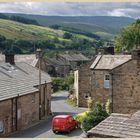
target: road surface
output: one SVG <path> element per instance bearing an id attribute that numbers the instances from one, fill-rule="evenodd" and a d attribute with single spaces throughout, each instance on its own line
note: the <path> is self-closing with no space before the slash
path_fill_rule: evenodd
<path id="1" fill-rule="evenodd" d="M 54 134 L 51 129 L 51 124 L 52 118 L 50 118 L 46 121 L 42 121 L 38 124 L 32 127 L 22 131 L 18 132 L 9 136 L 9 137 L 16 138 L 35 138 L 33 137 L 42 138 L 51 138 L 72 137 L 79 137 L 82 133 L 83 132 L 79 129 L 76 129 L 70 132 L 69 134 L 65 133 Z M 60 91 L 62 92 L 56 93 L 52 96 L 52 99 L 51 108 L 54 115 L 65 114 L 75 115 L 75 114 L 86 111 L 86 109 L 84 108 L 73 107 L 69 105 L 65 102 L 67 98 L 68 94 L 68 92 L 64 91 Z"/>

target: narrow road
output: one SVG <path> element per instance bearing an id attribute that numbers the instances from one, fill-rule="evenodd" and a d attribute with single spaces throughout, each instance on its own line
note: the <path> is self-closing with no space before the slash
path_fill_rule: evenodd
<path id="1" fill-rule="evenodd" d="M 52 118 L 50 118 L 46 121 L 42 121 L 38 124 L 32 127 L 22 131 L 16 133 L 9 136 L 9 137 L 16 138 L 31 138 L 35 137 L 42 138 L 51 138 L 73 137 L 77 137 L 81 135 L 82 133 L 83 132 L 79 129 L 76 129 L 72 131 L 69 134 L 65 133 L 54 134 L 51 129 L 51 124 Z M 54 114 L 54 115 L 65 114 L 74 115 L 78 113 L 86 111 L 86 109 L 84 108 L 73 107 L 69 105 L 65 102 L 67 98 L 68 94 L 68 92 L 64 91 L 60 91 L 62 92 L 55 93 L 52 97 L 52 102 L 51 107 Z"/>

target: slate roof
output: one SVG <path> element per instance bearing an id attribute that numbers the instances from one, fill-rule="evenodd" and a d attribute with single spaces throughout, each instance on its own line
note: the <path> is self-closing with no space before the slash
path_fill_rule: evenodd
<path id="1" fill-rule="evenodd" d="M 95 127 L 93 128 L 89 131 L 88 130 L 88 135 L 91 137 L 114 137 L 127 138 L 140 137 L 140 111 L 137 112 L 132 115 L 128 114 L 124 114 L 112 113 L 111 116 L 110 116 L 106 119 L 100 123 Z"/>
<path id="2" fill-rule="evenodd" d="M 61 57 L 69 61 L 89 61 L 89 58 L 85 57 L 83 54 L 79 53 L 80 54 L 59 54 Z"/>
<path id="3" fill-rule="evenodd" d="M 39 70 L 36 68 L 24 62 L 16 62 L 15 65 L 12 65 L 8 63 L 2 62 L 0 62 L 0 101 L 14 97 L 19 96 L 26 94 L 32 93 L 38 91 L 38 89 L 34 87 L 37 86 L 39 83 Z M 41 72 L 41 84 L 48 83 L 52 82 L 50 77 L 47 73 L 43 72 Z"/>
<path id="4" fill-rule="evenodd" d="M 37 58 L 36 60 L 36 55 L 35 54 L 31 54 L 27 55 L 26 54 L 22 55 L 15 55 L 15 62 L 25 62 L 31 65 L 35 65 L 35 61 L 39 60 Z M 5 60 L 5 55 L 1 54 L 0 55 L 0 62 L 6 61 Z"/>
<path id="5" fill-rule="evenodd" d="M 63 59 L 54 57 L 55 58 L 49 58 L 46 60 L 46 64 L 48 65 L 52 65 L 56 66 L 54 65 L 59 66 L 57 65 L 62 66 L 67 66 L 65 65 L 69 66 L 71 64 L 69 62 Z"/>
<path id="6" fill-rule="evenodd" d="M 111 70 L 123 64 L 132 59 L 131 56 L 132 55 L 97 55 L 97 56 L 90 68 L 93 69 L 98 69 Z"/>

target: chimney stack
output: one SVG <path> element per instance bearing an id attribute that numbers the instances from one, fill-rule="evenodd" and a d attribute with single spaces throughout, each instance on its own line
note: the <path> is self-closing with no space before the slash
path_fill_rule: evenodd
<path id="1" fill-rule="evenodd" d="M 96 53 L 97 54 L 105 55 L 108 54 L 114 55 L 114 47 L 99 47 L 101 48 L 97 48 Z"/>
<path id="2" fill-rule="evenodd" d="M 36 50 L 36 57 L 38 60 L 40 56 L 40 59 L 42 57 L 41 50 L 42 49 L 38 48 Z"/>
<path id="3" fill-rule="evenodd" d="M 139 60 L 140 60 L 140 48 L 138 49 L 134 49 L 132 52 L 132 59 Z"/>
<path id="4" fill-rule="evenodd" d="M 5 61 L 6 63 L 10 63 L 11 65 L 15 65 L 15 61 L 14 54 L 6 53 L 5 54 Z"/>

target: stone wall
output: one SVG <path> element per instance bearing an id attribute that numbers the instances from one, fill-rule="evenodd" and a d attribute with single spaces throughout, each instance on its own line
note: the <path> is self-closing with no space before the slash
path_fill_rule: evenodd
<path id="1" fill-rule="evenodd" d="M 47 72 L 47 67 L 46 62 L 44 58 L 42 58 L 41 61 L 41 70 L 45 72 Z M 37 60 L 37 65 L 36 63 L 35 67 L 39 68 L 39 60 Z"/>
<path id="2" fill-rule="evenodd" d="M 6 135 L 15 131 L 22 130 L 31 126 L 35 125 L 39 120 L 39 92 L 35 92 L 35 93 L 26 94 L 22 96 L 17 97 L 3 101 L 0 102 L 0 136 L 2 135 Z M 46 85 L 42 85 L 41 90 L 41 119 L 47 119 L 51 112 L 51 83 L 47 83 Z M 2 123 L 3 125 L 3 131 L 1 131 L 2 127 Z"/>
<path id="3" fill-rule="evenodd" d="M 52 94 L 51 86 L 52 88 L 51 83 L 48 83 L 41 86 L 41 118 L 43 119 L 47 119 L 51 112 L 51 92 Z"/>
<path id="4" fill-rule="evenodd" d="M 11 100 L 4 100 L 6 101 L 1 101 L 0 104 L 0 136 L 4 133 L 10 133 L 12 130 L 12 124 L 11 120 L 12 116 L 12 109 L 11 111 L 12 104 Z"/>
<path id="5" fill-rule="evenodd" d="M 113 97 L 113 112 L 120 113 L 131 113 L 135 112 L 140 109 L 140 74 L 140 60 L 132 60 L 128 62 L 117 68 L 113 71 L 113 93 L 112 91 Z"/>
<path id="6" fill-rule="evenodd" d="M 79 107 L 87 107 L 87 99 L 91 94 L 91 72 L 90 67 L 92 62 L 87 62 L 89 63 L 83 64 L 80 68 L 79 66 L 78 73 L 78 80 L 77 89 L 76 89 L 78 92 L 78 102 L 77 102 Z"/>
<path id="7" fill-rule="evenodd" d="M 94 70 L 93 72 L 92 70 L 92 74 L 91 78 L 92 76 L 91 87 L 91 96 L 93 100 L 93 103 L 100 102 L 104 104 L 106 103 L 109 98 L 109 92 L 110 94 L 109 90 L 110 92 L 109 88 L 105 88 L 104 85 L 104 79 L 105 75 L 109 74 L 109 71 L 105 70 Z"/>
<path id="8" fill-rule="evenodd" d="M 19 97 L 18 96 L 17 103 L 17 112 L 18 126 L 18 130 L 24 129 L 30 126 L 31 126 L 36 123 L 39 119 L 39 93 L 37 92 L 38 93 L 34 93 Z"/>

